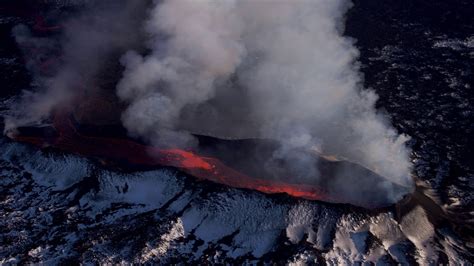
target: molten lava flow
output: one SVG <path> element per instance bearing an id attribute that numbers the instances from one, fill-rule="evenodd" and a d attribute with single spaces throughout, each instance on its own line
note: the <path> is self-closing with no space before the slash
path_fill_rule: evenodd
<path id="1" fill-rule="evenodd" d="M 165 166 L 177 168 L 188 174 L 203 180 L 207 180 L 237 188 L 251 189 L 270 194 L 279 193 L 285 193 L 292 196 L 313 200 L 321 200 L 332 201 L 329 195 L 322 190 L 312 186 L 306 185 L 286 183 L 279 181 L 263 179 L 246 175 L 235 169 L 229 167 L 216 158 L 201 156 L 193 152 L 180 149 L 161 149 L 140 144 L 130 140 L 124 139 L 99 137 L 85 136 L 78 133 L 71 120 L 67 115 L 56 115 L 54 122 L 54 126 L 58 132 L 58 136 L 52 139 L 30 136 L 15 136 L 16 140 L 30 143 L 39 146 L 49 145 L 62 150 L 75 153 L 86 156 L 111 159 L 117 161 L 125 161 L 130 164 L 134 165 L 151 166 Z"/>
<path id="2" fill-rule="evenodd" d="M 184 168 L 189 169 L 196 168 L 200 168 L 208 171 L 212 169 L 212 165 L 205 161 L 205 158 L 201 158 L 201 157 L 196 155 L 191 152 L 186 151 L 179 149 L 169 149 L 167 150 L 163 150 L 159 151 L 160 154 L 164 154 L 169 160 L 170 162 L 174 161 L 179 162 L 179 165 Z"/>
<path id="3" fill-rule="evenodd" d="M 377 188 L 392 186 L 393 191 L 405 191 L 406 189 L 389 182 L 375 173 L 359 165 L 346 161 L 336 161 L 326 160 L 322 157 L 315 158 L 315 162 L 318 168 L 321 178 L 303 182 L 293 178 L 296 174 L 289 170 L 276 178 L 264 166 L 266 161 L 274 152 L 276 147 L 262 140 L 243 140 L 227 141 L 209 137 L 197 136 L 200 143 L 194 150 L 185 150 L 177 148 L 167 149 L 143 145 L 128 138 L 85 135 L 79 132 L 68 112 L 56 113 L 54 121 L 54 132 L 41 133 L 33 128 L 28 128 L 13 138 L 19 141 L 27 142 L 41 147 L 46 146 L 51 146 L 61 150 L 86 156 L 118 162 L 136 166 L 153 167 L 161 166 L 176 168 L 194 177 L 237 188 L 250 189 L 270 194 L 279 193 L 285 193 L 294 197 L 337 203 L 347 203 L 368 208 L 378 208 L 390 205 L 394 202 L 387 195 L 386 190 Z M 342 186 L 341 184 L 353 184 L 353 186 Z"/>

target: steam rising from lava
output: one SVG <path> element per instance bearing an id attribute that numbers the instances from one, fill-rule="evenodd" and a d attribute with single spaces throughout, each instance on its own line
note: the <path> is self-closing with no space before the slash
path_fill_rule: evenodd
<path id="1" fill-rule="evenodd" d="M 37 94 L 23 102 L 23 106 L 38 106 L 30 117 L 35 119 L 46 116 L 52 108 L 78 94 L 78 83 L 91 90 L 100 78 L 99 72 L 109 55 L 119 53 L 124 70 L 116 87 L 118 97 L 128 106 L 122 115 L 123 124 L 132 135 L 145 139 L 158 146 L 171 147 L 191 147 L 195 141 L 191 133 L 203 133 L 219 137 L 240 138 L 267 138 L 279 140 L 283 146 L 265 166 L 278 172 L 278 160 L 288 160 L 304 179 L 320 178 L 307 153 L 297 152 L 301 149 L 316 149 L 325 154 L 333 154 L 371 169 L 395 183 L 411 187 L 409 151 L 405 145 L 407 137 L 396 132 L 386 117 L 376 111 L 377 94 L 364 88 L 357 61 L 358 51 L 354 46 L 354 40 L 343 36 L 345 14 L 351 6 L 350 0 L 299 0 L 293 1 L 265 0 L 259 1 L 237 0 L 161 0 L 148 5 L 145 1 L 104 1 L 116 3 L 112 8 L 94 8 L 65 24 L 63 68 L 45 83 L 46 93 Z M 147 21 L 136 21 L 143 16 L 136 10 L 147 10 Z M 16 127 L 26 121 L 10 120 Z M 340 184 L 346 186 L 371 184 Z M 395 201 L 401 195 L 394 195 Z"/>
<path id="2" fill-rule="evenodd" d="M 123 116 L 123 122 L 131 132 L 147 138 L 159 145 L 182 143 L 193 139 L 185 129 L 223 136 L 242 136 L 279 139 L 284 145 L 282 150 L 275 155 L 276 159 L 283 157 L 289 158 L 309 176 L 317 178 L 317 169 L 311 169 L 303 157 L 295 155 L 294 149 L 316 147 L 326 153 L 335 154 L 368 167 L 397 183 L 410 186 L 410 171 L 409 152 L 405 146 L 406 136 L 400 135 L 390 126 L 386 118 L 376 112 L 375 105 L 377 97 L 373 91 L 363 89 L 357 63 L 358 52 L 351 39 L 342 36 L 345 14 L 351 3 L 345 0 L 253 1 L 224 0 L 217 1 L 168 0 L 156 1 L 145 28 L 151 37 L 149 47 L 152 52 L 146 55 L 130 52 L 124 56 L 122 62 L 126 68 L 123 78 L 118 85 L 118 96 L 130 104 Z M 167 131 L 166 138 L 162 138 L 164 127 Z"/>

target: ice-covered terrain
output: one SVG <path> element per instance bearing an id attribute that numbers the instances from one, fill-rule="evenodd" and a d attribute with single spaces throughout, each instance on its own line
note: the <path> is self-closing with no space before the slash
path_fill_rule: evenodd
<path id="1" fill-rule="evenodd" d="M 3 152 L 1 160 L 1 243 L 0 255 L 3 263 L 38 262 L 55 263 L 79 260 L 83 262 L 178 262 L 182 260 L 200 262 L 255 262 L 259 260 L 289 262 L 329 262 L 335 264 L 359 262 L 432 263 L 443 261 L 459 264 L 464 260 L 462 254 L 467 252 L 465 243 L 458 239 L 453 231 L 447 227 L 435 228 L 430 222 L 425 210 L 418 205 L 399 219 L 393 210 L 371 213 L 345 206 L 332 205 L 223 187 L 208 183 L 200 183 L 171 170 L 161 170 L 127 173 L 105 168 L 86 159 L 70 155 L 42 152 L 25 145 L 3 141 L 0 145 Z"/>
<path id="2" fill-rule="evenodd" d="M 358 262 L 371 262 L 379 264 L 437 264 L 468 265 L 474 261 L 474 183 L 473 142 L 474 110 L 473 75 L 474 45 L 473 1 L 372 0 L 364 1 L 357 0 L 347 17 L 346 34 L 356 38 L 366 85 L 377 91 L 379 108 L 387 113 L 398 130 L 411 136 L 412 158 L 415 165 L 414 176 L 418 185 L 416 199 L 376 212 L 351 207 L 297 199 L 282 195 L 267 195 L 252 191 L 235 189 L 206 182 L 200 182 L 171 169 L 137 172 L 131 172 L 103 165 L 100 161 L 47 150 L 43 151 L 2 138 L 0 144 L 0 264 L 89 262 L 94 263 L 148 262 L 173 263 L 253 263 L 259 261 L 295 264 L 350 264 Z M 0 70 L 2 108 L 10 97 L 29 87 L 31 81 L 21 54 L 11 35 L 11 28 L 20 23 L 33 26 L 35 20 L 0 4 Z M 58 11 L 75 1 L 59 1 Z"/>

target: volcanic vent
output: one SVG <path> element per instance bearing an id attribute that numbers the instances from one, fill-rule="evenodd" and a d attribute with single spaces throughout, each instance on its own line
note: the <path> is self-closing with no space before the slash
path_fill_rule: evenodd
<path id="1" fill-rule="evenodd" d="M 253 189 L 266 193 L 285 193 L 295 197 L 376 208 L 392 204 L 411 191 L 410 166 L 404 136 L 398 135 L 375 110 L 376 95 L 359 87 L 360 79 L 357 67 L 353 62 L 357 53 L 350 40 L 343 37 L 339 23 L 349 5 L 301 1 L 291 5 L 276 3 L 267 5 L 224 2 L 214 5 L 210 1 L 199 4 L 183 0 L 135 4 L 121 2 L 111 6 L 99 5 L 73 15 L 57 26 L 36 21 L 41 27 L 18 26 L 14 32 L 18 42 L 28 56 L 49 58 L 54 64 L 30 64 L 41 87 L 41 92 L 26 95 L 15 109 L 24 111 L 21 118 L 15 117 L 6 119 L 11 135 L 17 140 L 117 162 L 127 166 L 150 167 L 173 167 L 195 177 L 239 188 Z M 268 7 L 281 17 L 262 16 Z M 319 150 L 328 151 L 339 156 L 324 156 Z M 47 126 L 34 126 L 46 121 L 53 121 Z M 144 14 L 152 14 L 145 21 L 141 20 Z M 120 21 L 119 27 L 109 21 Z M 274 28 L 273 34 L 265 33 Z M 296 45 L 290 52 L 289 45 Z"/>
<path id="2" fill-rule="evenodd" d="M 274 159 L 274 153 L 282 147 L 277 141 L 259 139 L 251 139 L 229 140 L 200 135 L 194 135 L 198 141 L 198 145 L 191 148 L 160 148 L 143 144 L 120 133 L 126 131 L 118 125 L 91 125 L 83 124 L 75 118 L 74 112 L 55 112 L 52 126 L 30 127 L 17 128 L 15 134 L 11 136 L 16 140 L 33 144 L 42 147 L 52 147 L 64 151 L 118 163 L 124 167 L 140 168 L 173 167 L 199 179 L 206 180 L 238 188 L 250 189 L 270 194 L 285 193 L 291 196 L 335 203 L 346 203 L 367 208 L 379 208 L 389 206 L 398 195 L 389 195 L 387 191 L 402 194 L 406 193 L 407 188 L 394 183 L 358 164 L 321 155 L 308 149 L 296 149 L 289 152 L 296 156 L 311 158 L 313 166 L 318 170 L 320 178 L 307 177 L 299 168 L 292 167 L 292 160 Z M 354 186 L 346 186 L 348 182 Z"/>

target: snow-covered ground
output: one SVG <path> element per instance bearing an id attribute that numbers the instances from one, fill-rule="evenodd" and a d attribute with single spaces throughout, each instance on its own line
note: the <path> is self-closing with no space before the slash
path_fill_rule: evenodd
<path id="1" fill-rule="evenodd" d="M 75 156 L 39 151 L 32 147 L 3 140 L 0 147 L 3 152 L 0 163 L 2 192 L 0 205 L 1 225 L 0 263 L 31 262 L 55 263 L 79 260 L 86 262 L 177 262 L 183 260 L 190 262 L 251 262 L 259 259 L 294 263 L 326 261 L 333 264 L 341 264 L 358 262 L 434 263 L 444 256 L 454 265 L 464 262 L 459 250 L 465 251 L 465 244 L 447 227 L 435 228 L 430 222 L 424 209 L 418 205 L 399 219 L 393 211 L 371 213 L 345 206 L 332 205 L 275 195 L 271 196 L 251 191 L 234 189 L 208 183 L 200 183 L 171 170 L 159 170 L 129 173 L 105 168 L 89 160 Z"/>

